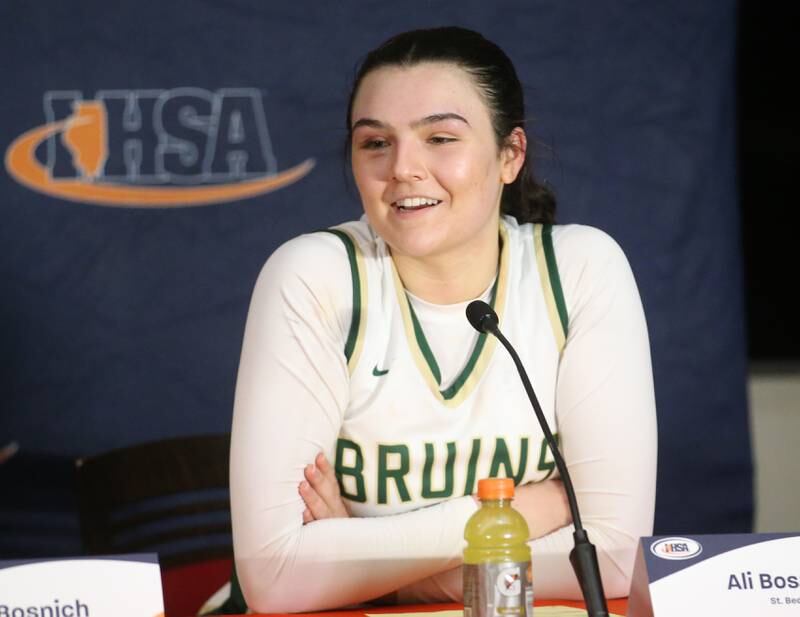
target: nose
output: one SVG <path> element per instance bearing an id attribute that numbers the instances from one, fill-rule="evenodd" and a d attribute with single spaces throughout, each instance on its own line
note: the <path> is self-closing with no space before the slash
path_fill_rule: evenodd
<path id="1" fill-rule="evenodd" d="M 399 182 L 414 182 L 422 180 L 427 177 L 427 172 L 423 154 L 418 146 L 412 142 L 398 140 L 395 145 L 394 152 L 394 158 L 392 166 L 392 175 L 395 180 Z"/>

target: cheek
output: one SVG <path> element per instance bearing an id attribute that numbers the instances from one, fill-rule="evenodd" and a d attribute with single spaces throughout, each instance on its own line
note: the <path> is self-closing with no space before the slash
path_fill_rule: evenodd
<path id="1" fill-rule="evenodd" d="M 353 178 L 360 194 L 364 197 L 368 196 L 375 190 L 374 187 L 376 183 L 375 175 L 373 171 L 371 171 L 370 166 L 362 162 L 352 161 L 352 168 Z"/>
<path id="2" fill-rule="evenodd" d="M 443 173 L 450 169 L 450 174 L 454 177 L 469 177 L 482 179 L 493 173 L 498 173 L 499 161 L 476 147 L 467 150 L 450 153 L 446 156 L 439 158 L 440 169 Z"/>
<path id="3" fill-rule="evenodd" d="M 486 158 L 462 157 L 450 161 L 441 168 L 440 178 L 454 190 L 466 190 L 475 194 L 480 194 L 484 195 L 496 191 L 501 183 L 499 169 L 496 161 Z"/>
<path id="4" fill-rule="evenodd" d="M 461 154 L 441 157 L 436 161 L 437 177 L 443 185 L 453 191 L 457 191 L 464 188 L 472 189 L 475 184 L 480 182 L 478 178 L 483 176 L 483 171 L 480 164 L 472 157 Z"/>

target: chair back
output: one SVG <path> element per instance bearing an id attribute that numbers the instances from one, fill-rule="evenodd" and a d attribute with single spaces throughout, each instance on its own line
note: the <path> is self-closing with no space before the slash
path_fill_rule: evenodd
<path id="1" fill-rule="evenodd" d="M 88 554 L 118 554 L 144 552 L 157 552 L 162 569 L 232 555 L 228 468 L 230 434 L 217 434 L 174 438 L 135 445 L 76 460 L 76 480 L 82 542 Z"/>

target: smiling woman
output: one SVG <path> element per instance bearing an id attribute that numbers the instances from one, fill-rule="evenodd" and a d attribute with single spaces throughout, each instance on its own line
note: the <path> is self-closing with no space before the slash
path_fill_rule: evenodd
<path id="1" fill-rule="evenodd" d="M 491 303 L 531 374 L 547 420 L 559 436 L 589 534 L 598 549 L 606 592 L 611 596 L 627 595 L 637 538 L 652 531 L 656 451 L 655 409 L 646 325 L 634 279 L 622 251 L 605 233 L 584 226 L 553 226 L 554 198 L 530 175 L 521 84 L 507 55 L 477 33 L 453 27 L 401 33 L 370 53 L 358 73 L 347 113 L 352 168 L 366 217 L 292 240 L 277 250 L 265 264 L 253 294 L 238 375 L 231 445 L 231 495 L 236 566 L 245 601 L 256 612 L 310 611 L 372 601 L 460 600 L 464 524 L 477 507 L 473 495 L 480 477 L 508 476 L 517 484 L 515 503 L 529 526 L 537 597 L 581 597 L 566 555 L 572 546 L 570 515 L 564 491 L 510 359 L 495 350 L 495 339 L 474 332 L 463 311 L 474 298 Z"/>
<path id="2" fill-rule="evenodd" d="M 495 276 L 498 253 L 498 230 L 502 187 L 514 180 L 525 158 L 525 137 L 521 129 L 515 129 L 506 145 L 497 148 L 489 112 L 469 74 L 449 63 L 420 63 L 409 67 L 382 67 L 369 73 L 360 84 L 352 107 L 352 168 L 367 218 L 374 231 L 391 247 L 394 264 L 407 290 L 426 300 L 446 304 L 468 300 L 483 291 Z M 465 280 L 453 281 L 453 273 L 465 271 Z"/>

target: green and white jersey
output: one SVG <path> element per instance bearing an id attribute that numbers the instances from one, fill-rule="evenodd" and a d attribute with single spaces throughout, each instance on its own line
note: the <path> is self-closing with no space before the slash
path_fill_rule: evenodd
<path id="1" fill-rule="evenodd" d="M 438 306 L 409 296 L 402 288 L 385 244 L 363 220 L 292 239 L 269 256 L 253 292 L 237 379 L 231 442 L 231 505 L 237 573 L 248 605 L 259 612 L 306 612 L 364 601 L 401 588 L 406 601 L 459 600 L 464 524 L 477 507 L 471 495 L 479 478 L 494 475 L 514 477 L 518 483 L 537 482 L 554 474 L 550 455 L 510 357 L 492 337 L 479 336 L 466 321 L 463 305 Z M 504 217 L 500 231 L 502 246 L 496 281 L 482 296 L 498 311 L 501 329 L 519 352 L 553 431 L 557 433 L 577 494 L 585 527 L 597 549 L 606 592 L 612 596 L 628 593 L 637 539 L 652 532 L 655 491 L 656 437 L 655 406 L 646 325 L 635 281 L 623 252 L 607 234 L 589 227 L 520 225 Z M 304 469 L 320 451 L 333 461 L 355 517 L 303 523 L 304 503 L 298 492 Z M 571 526 L 531 541 L 537 597 L 581 597 L 567 556 L 573 545 Z"/>
<path id="2" fill-rule="evenodd" d="M 431 308 L 406 294 L 385 244 L 365 222 L 352 222 L 331 230 L 346 245 L 352 278 L 352 317 L 345 348 L 349 377 L 349 402 L 338 437 L 335 462 L 342 490 L 356 516 L 377 516 L 406 511 L 441 500 L 475 493 L 477 478 L 511 476 L 517 484 L 543 480 L 553 474 L 554 464 L 511 358 L 494 337 L 474 332 L 464 317 L 465 304 L 446 308 L 455 318 L 435 326 L 435 334 L 442 339 L 439 348 L 462 347 L 461 339 L 470 341 L 464 357 L 457 359 L 452 381 L 443 384 L 443 366 L 424 328 L 420 316 Z M 568 324 L 549 226 L 519 225 L 511 218 L 501 221 L 501 249 L 497 277 L 488 294 L 506 337 L 517 345 L 552 430 L 556 432 L 555 399 L 558 363 Z"/>

